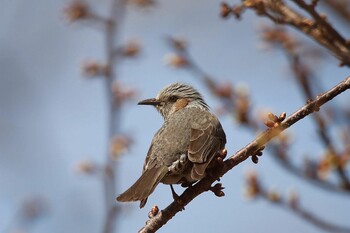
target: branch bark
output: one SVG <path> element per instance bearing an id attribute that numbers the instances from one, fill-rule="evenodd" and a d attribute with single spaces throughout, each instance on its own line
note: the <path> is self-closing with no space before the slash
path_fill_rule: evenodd
<path id="1" fill-rule="evenodd" d="M 275 127 L 269 128 L 260 134 L 251 142 L 222 163 L 222 164 L 211 172 L 210 175 L 201 180 L 193 186 L 185 190 L 178 200 L 173 202 L 167 207 L 149 220 L 143 228 L 138 232 L 143 233 L 148 233 L 155 232 L 168 222 L 168 221 L 180 211 L 197 196 L 206 191 L 210 190 L 212 183 L 214 182 L 234 167 L 259 151 L 261 147 L 266 144 L 283 131 L 312 113 L 319 110 L 320 107 L 338 95 L 350 88 L 350 76 L 349 76 L 337 85 L 321 95 L 317 96 L 315 100 L 311 101 L 289 116 L 285 120 Z"/>
<path id="2" fill-rule="evenodd" d="M 302 32 L 314 40 L 322 46 L 326 48 L 336 57 L 341 61 L 340 65 L 350 66 L 350 46 L 348 42 L 328 21 L 326 17 L 318 13 L 315 8 L 315 5 L 309 4 L 302 0 L 294 0 L 292 1 L 312 17 L 310 18 L 306 17 L 291 7 L 283 1 L 265 0 L 257 1 L 243 0 L 241 5 L 234 7 L 237 9 L 253 9 L 257 15 L 266 17 L 270 19 L 276 24 L 289 25 Z M 240 14 L 235 16 L 239 19 Z"/>

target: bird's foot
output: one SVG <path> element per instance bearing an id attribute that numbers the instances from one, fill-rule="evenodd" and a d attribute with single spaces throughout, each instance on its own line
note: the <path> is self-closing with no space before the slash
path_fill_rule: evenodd
<path id="1" fill-rule="evenodd" d="M 193 182 L 183 182 L 181 185 L 182 187 L 187 188 L 192 186 L 193 184 Z"/>

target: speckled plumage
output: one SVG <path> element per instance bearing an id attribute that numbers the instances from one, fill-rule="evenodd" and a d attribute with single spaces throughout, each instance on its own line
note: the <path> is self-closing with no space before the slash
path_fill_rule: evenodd
<path id="1" fill-rule="evenodd" d="M 141 201 L 140 208 L 145 205 L 148 196 L 152 193 L 159 182 L 167 184 L 191 183 L 201 179 L 205 176 L 205 171 L 219 150 L 223 150 L 226 143 L 226 137 L 221 125 L 216 116 L 209 112 L 207 105 L 200 94 L 195 89 L 188 85 L 180 83 L 176 83 L 168 86 L 161 90 L 155 99 L 148 99 L 139 103 L 154 105 L 164 118 L 164 124 L 155 135 L 153 139 L 145 160 L 142 176 L 126 191 L 117 198 L 118 201 Z"/>

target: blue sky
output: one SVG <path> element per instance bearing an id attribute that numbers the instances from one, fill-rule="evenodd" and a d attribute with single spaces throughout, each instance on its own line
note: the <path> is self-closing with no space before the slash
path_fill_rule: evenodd
<path id="1" fill-rule="evenodd" d="M 78 24 L 69 25 L 65 20 L 62 11 L 68 1 L 48 1 L 2 0 L 0 15 L 0 185 L 0 231 L 11 225 L 17 210 L 24 199 L 38 195 L 45 197 L 50 205 L 50 214 L 32 227 L 32 232 L 81 232 L 92 233 L 101 231 L 103 219 L 103 200 L 102 183 L 99 177 L 88 177 L 75 173 L 74 167 L 78 161 L 90 159 L 100 163 L 104 161 L 107 141 L 106 104 L 102 80 L 81 77 L 80 64 L 87 58 L 103 59 L 103 38 L 97 30 Z M 139 177 L 145 155 L 153 135 L 163 122 L 161 117 L 153 108 L 135 105 L 139 99 L 153 97 L 165 85 L 178 81 L 190 83 L 202 92 L 208 103 L 214 108 L 218 103 L 208 92 L 205 87 L 185 71 L 171 69 L 164 64 L 164 56 L 171 51 L 164 39 L 170 35 L 180 36 L 188 40 L 190 51 L 197 63 L 220 82 L 228 82 L 249 87 L 254 108 L 268 108 L 277 113 L 284 111 L 290 114 L 305 102 L 290 75 L 284 56 L 279 52 L 262 50 L 257 32 L 259 25 L 269 22 L 249 13 L 244 15 L 241 21 L 220 19 L 219 14 L 220 1 L 168 1 L 158 2 L 154 8 L 142 10 L 129 6 L 120 32 L 121 42 L 136 38 L 140 40 L 143 47 L 141 56 L 134 60 L 123 61 L 117 68 L 118 75 L 122 83 L 137 88 L 140 92 L 138 99 L 124 106 L 121 122 L 122 131 L 133 135 L 135 143 L 129 153 L 121 159 L 118 175 L 119 190 L 117 194 L 131 185 Z M 291 188 L 301 193 L 301 201 L 304 206 L 327 220 L 344 225 L 348 223 L 348 212 L 350 204 L 346 196 L 329 193 L 313 187 L 290 175 L 280 168 L 266 153 L 256 166 L 248 160 L 234 169 L 222 179 L 225 189 L 226 196 L 220 199 L 207 192 L 196 199 L 158 232 L 269 232 L 274 231 L 315 233 L 320 231 L 290 213 L 261 200 L 249 201 L 243 196 L 243 179 L 246 172 L 252 169 L 257 169 L 265 184 L 286 194 Z M 155 204 L 163 208 L 171 201 L 170 188 L 164 185 L 159 185 L 144 209 L 138 209 L 138 203 L 126 205 L 118 224 L 119 232 L 136 232 L 146 222 L 149 209 Z M 302 161 L 303 155 L 321 151 L 322 147 L 314 143 L 316 135 L 311 120 L 305 119 L 290 130 L 294 135 L 293 155 Z M 221 121 L 227 135 L 227 149 L 231 155 L 255 137 L 245 129 L 240 127 L 230 117 L 222 116 Z M 331 58 L 317 67 L 319 80 L 327 90 L 347 76 L 348 68 L 338 68 L 335 59 Z M 343 106 L 349 99 L 349 93 L 344 93 L 336 102 Z M 104 10 L 109 1 L 98 1 L 100 12 Z M 177 186 L 178 193 L 183 188 Z"/>

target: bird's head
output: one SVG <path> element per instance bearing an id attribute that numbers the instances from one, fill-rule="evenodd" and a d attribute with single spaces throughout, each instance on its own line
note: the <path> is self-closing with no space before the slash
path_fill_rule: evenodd
<path id="1" fill-rule="evenodd" d="M 180 83 L 175 83 L 167 86 L 161 90 L 155 98 L 147 99 L 142 101 L 137 104 L 142 105 L 154 105 L 161 114 L 166 120 L 171 114 L 183 108 L 187 108 L 194 107 L 201 108 L 208 111 L 208 106 L 203 99 L 200 93 L 195 89 L 191 86 L 186 84 Z"/>

